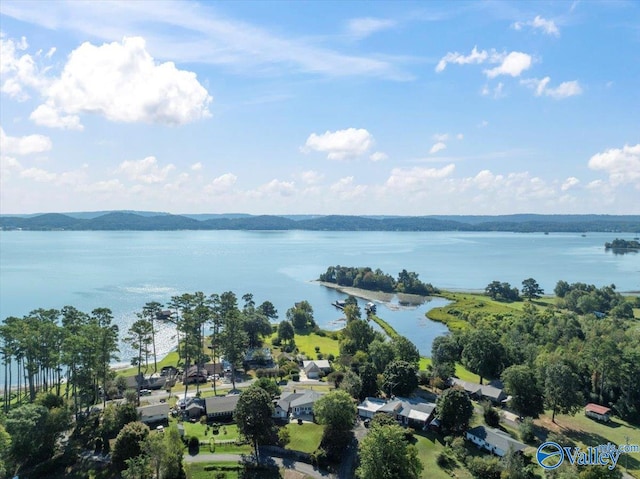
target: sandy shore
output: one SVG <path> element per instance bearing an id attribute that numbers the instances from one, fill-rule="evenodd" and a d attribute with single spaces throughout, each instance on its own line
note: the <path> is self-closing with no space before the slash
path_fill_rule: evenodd
<path id="1" fill-rule="evenodd" d="M 348 295 L 374 302 L 383 303 L 391 309 L 395 306 L 400 307 L 400 305 L 410 305 L 415 306 L 420 305 L 429 300 L 430 296 L 425 296 L 412 294 L 398 293 L 389 293 L 342 286 L 332 283 L 316 281 L 319 285 L 336 290 Z"/>

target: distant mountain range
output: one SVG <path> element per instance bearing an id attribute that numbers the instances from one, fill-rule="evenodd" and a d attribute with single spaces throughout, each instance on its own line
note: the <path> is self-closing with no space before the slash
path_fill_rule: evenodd
<path id="1" fill-rule="evenodd" d="M 526 214 L 495 216 L 378 216 L 300 215 L 282 216 L 235 214 L 214 215 L 210 214 L 178 215 L 154 212 L 113 211 L 109 212 L 51 213 L 36 215 L 0 215 L 0 228 L 4 230 L 34 230 L 41 231 L 64 230 L 125 230 L 148 231 L 187 230 L 299 230 L 322 231 L 502 231 L 525 232 L 621 232 L 640 233 L 640 215 L 544 215 Z"/>

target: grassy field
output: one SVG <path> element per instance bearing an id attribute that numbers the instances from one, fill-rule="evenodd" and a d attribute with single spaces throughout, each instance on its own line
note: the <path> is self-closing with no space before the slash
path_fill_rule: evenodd
<path id="1" fill-rule="evenodd" d="M 315 347 L 318 346 L 325 359 L 329 354 L 333 354 L 336 358 L 339 354 L 339 340 L 331 338 L 329 334 L 322 336 L 313 332 L 309 332 L 304 334 L 300 334 L 296 333 L 294 339 L 296 346 L 301 353 L 312 359 L 316 359 L 316 354 Z M 267 338 L 265 342 L 268 344 L 278 336 L 275 332 L 271 337 Z M 281 348 L 274 347 L 273 348 L 276 357 Z"/>
<path id="2" fill-rule="evenodd" d="M 301 451 L 307 453 L 313 453 L 318 448 L 324 430 L 324 426 L 312 423 L 304 423 L 300 425 L 296 423 L 290 423 L 285 426 L 289 431 L 291 440 L 287 448 L 293 450 Z"/>
<path id="3" fill-rule="evenodd" d="M 579 412 L 575 416 L 561 415 L 556 415 L 556 423 L 551 423 L 551 414 L 549 412 L 535 421 L 536 426 L 540 427 L 543 440 L 549 430 L 562 434 L 570 440 L 581 446 L 596 446 L 602 444 L 612 443 L 618 445 L 627 443 L 627 437 L 629 444 L 640 444 L 640 429 L 629 424 L 617 418 L 613 418 L 610 423 L 602 423 L 591 419 Z M 628 473 L 634 477 L 640 479 L 640 453 L 627 454 L 619 460 L 618 467 L 623 467 L 628 460 Z"/>
<path id="4" fill-rule="evenodd" d="M 465 479 L 471 479 L 471 474 L 464 468 L 459 466 L 448 470 L 444 470 L 438 466 L 436 461 L 439 454 L 443 451 L 445 447 L 441 437 L 431 432 L 416 432 L 414 436 L 416 440 L 415 445 L 418 451 L 418 456 L 423 465 L 423 470 L 421 476 L 422 479 L 447 479 L 454 477 Z"/>

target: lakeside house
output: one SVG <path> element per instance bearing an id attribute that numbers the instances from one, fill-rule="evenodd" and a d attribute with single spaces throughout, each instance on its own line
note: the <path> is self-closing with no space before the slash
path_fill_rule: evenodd
<path id="1" fill-rule="evenodd" d="M 466 432 L 466 438 L 480 448 L 485 450 L 500 457 L 504 457 L 508 452 L 513 451 L 518 452 L 524 450 L 527 446 L 523 443 L 519 442 L 503 431 L 483 426 L 478 426 L 471 429 Z"/>
<path id="2" fill-rule="evenodd" d="M 318 379 L 321 374 L 325 375 L 331 372 L 332 369 L 329 360 L 307 360 L 302 362 L 303 368 L 308 379 Z"/>
<path id="3" fill-rule="evenodd" d="M 298 417 L 312 415 L 314 403 L 324 395 L 320 393 L 309 389 L 299 392 L 284 393 L 274 406 L 274 418 L 285 419 L 290 416 Z"/>
<path id="4" fill-rule="evenodd" d="M 207 370 L 203 367 L 198 368 L 197 366 L 190 366 L 187 371 L 186 370 L 182 380 L 183 384 L 202 383 L 207 382 Z"/>
<path id="5" fill-rule="evenodd" d="M 161 403 L 152 405 L 137 407 L 136 410 L 140 421 L 147 425 L 158 423 L 168 422 L 169 409 L 169 405 L 166 403 Z"/>
<path id="6" fill-rule="evenodd" d="M 214 396 L 205 398 L 205 409 L 208 420 L 223 421 L 231 421 L 240 396 L 237 393 L 232 395 L 222 396 Z"/>
<path id="7" fill-rule="evenodd" d="M 358 413 L 361 418 L 372 418 L 378 413 L 385 413 L 391 416 L 402 426 L 411 426 L 426 429 L 434 419 L 436 404 L 434 403 L 425 401 L 420 398 L 413 398 L 395 397 L 388 401 L 372 397 L 368 397 L 358 405 Z"/>
<path id="8" fill-rule="evenodd" d="M 585 406 L 585 416 L 604 422 L 610 422 L 611 409 L 594 403 L 590 403 Z"/>
<path id="9" fill-rule="evenodd" d="M 480 384 L 466 381 L 456 378 L 449 378 L 449 386 L 458 386 L 465 390 L 471 398 L 479 400 L 487 400 L 496 405 L 503 405 L 511 398 L 502 390 L 504 389 L 488 384 Z"/>

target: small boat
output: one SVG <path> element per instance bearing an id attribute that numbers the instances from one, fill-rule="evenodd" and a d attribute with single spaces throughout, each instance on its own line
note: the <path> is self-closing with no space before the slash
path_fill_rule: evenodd
<path id="1" fill-rule="evenodd" d="M 377 309 L 375 304 L 372 302 L 368 302 L 365 307 L 365 312 L 368 314 L 375 314 Z"/>
<path id="2" fill-rule="evenodd" d="M 346 301 L 340 300 L 336 300 L 332 305 L 341 310 L 343 310 L 346 305 Z"/>

